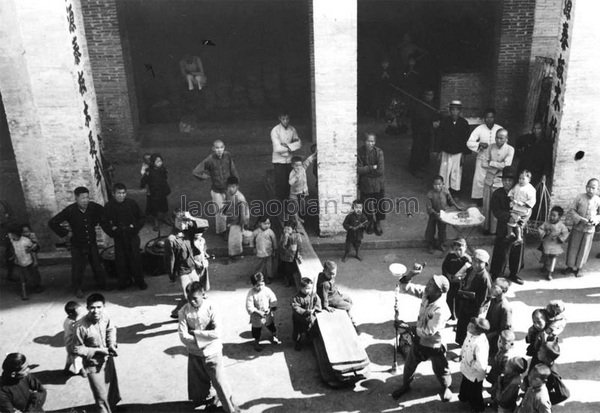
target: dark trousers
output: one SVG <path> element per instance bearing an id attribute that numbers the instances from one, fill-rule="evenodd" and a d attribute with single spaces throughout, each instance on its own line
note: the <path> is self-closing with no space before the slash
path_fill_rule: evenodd
<path id="1" fill-rule="evenodd" d="M 429 162 L 429 158 L 430 140 L 429 132 L 415 131 L 413 133 L 413 139 L 409 164 L 409 169 L 411 172 L 415 172 L 426 167 Z"/>
<path id="2" fill-rule="evenodd" d="M 353 247 L 355 251 L 357 255 L 358 253 L 362 242 L 360 241 L 346 240 L 345 245 L 345 251 L 344 255 L 348 255 Z"/>
<path id="3" fill-rule="evenodd" d="M 451 383 L 451 377 L 448 362 L 446 358 L 446 348 L 443 346 L 439 348 L 432 348 L 423 346 L 416 342 L 411 347 L 404 366 L 403 375 L 403 384 L 408 385 L 412 382 L 415 371 L 420 363 L 427 360 L 431 360 L 433 371 L 441 385 L 445 388 L 450 387 Z"/>
<path id="4" fill-rule="evenodd" d="M 458 298 L 455 302 L 457 319 L 456 332 L 455 342 L 461 346 L 465 340 L 467 332 L 467 328 L 471 318 L 479 316 L 479 308 L 467 301 L 463 299 Z"/>
<path id="5" fill-rule="evenodd" d="M 254 340 L 258 342 L 260 340 L 262 329 L 262 327 L 252 327 L 251 329 L 251 333 Z M 276 328 L 274 323 L 264 326 L 273 334 L 271 335 L 276 336 Z"/>
<path id="6" fill-rule="evenodd" d="M 459 397 L 460 402 L 468 402 L 472 410 L 476 412 L 483 412 L 485 409 L 482 392 L 483 381 L 477 381 L 473 382 L 468 380 L 464 375 L 460 386 Z"/>
<path id="7" fill-rule="evenodd" d="M 450 285 L 446 301 L 451 313 L 452 318 L 456 318 L 456 298 L 458 291 L 460 287 L 460 282 L 457 280 L 453 281 L 452 281 L 448 284 Z"/>
<path id="8" fill-rule="evenodd" d="M 380 201 L 385 197 L 384 191 L 373 193 L 361 193 L 361 200 L 364 205 L 364 211 L 370 221 L 380 221 L 385 219 L 385 215 L 382 209 L 382 204 Z"/>
<path id="9" fill-rule="evenodd" d="M 292 169 L 291 164 L 273 163 L 274 171 L 274 186 L 275 194 L 276 198 L 283 201 L 289 198 L 290 187 L 289 182 L 289 176 Z"/>
<path id="10" fill-rule="evenodd" d="M 295 281 L 294 280 L 294 275 L 297 270 L 297 266 L 296 266 L 295 262 L 280 261 L 279 264 L 279 274 L 286 280 L 288 284 L 293 285 L 294 285 Z"/>
<path id="11" fill-rule="evenodd" d="M 128 235 L 118 235 L 114 237 L 115 246 L 115 263 L 120 285 L 125 286 L 130 284 L 132 278 L 140 286 L 144 281 L 142 266 L 142 260 L 140 250 L 140 237 L 136 234 L 130 234 Z"/>
<path id="12" fill-rule="evenodd" d="M 28 265 L 30 266 L 23 267 L 19 265 L 15 265 L 13 270 L 15 274 L 19 274 L 18 275 L 20 282 L 28 287 L 34 287 L 32 288 L 40 287 L 41 283 L 41 278 L 38 267 L 33 264 Z"/>
<path id="13" fill-rule="evenodd" d="M 507 239 L 503 236 L 497 236 L 495 239 L 490 268 L 490 273 L 493 279 L 504 276 L 506 268 L 508 265 L 510 275 L 513 276 L 517 275 L 523 267 L 524 247 L 522 242 L 515 242 Z"/>
<path id="14" fill-rule="evenodd" d="M 314 315 L 306 316 L 300 315 L 294 312 L 292 315 L 293 329 L 292 336 L 294 341 L 299 341 L 302 334 L 306 334 L 310 335 L 312 331 L 316 318 Z"/>
<path id="15" fill-rule="evenodd" d="M 437 229 L 438 237 L 438 242 L 441 247 L 446 240 L 446 224 L 439 219 L 434 215 L 430 213 L 428 222 L 425 233 L 425 238 L 431 247 L 436 247 L 435 238 L 436 229 Z"/>
<path id="16" fill-rule="evenodd" d="M 93 244 L 88 247 L 82 247 L 72 246 L 71 251 L 72 263 L 71 261 L 72 288 L 75 290 L 79 290 L 82 286 L 85 269 L 88 261 L 91 267 L 96 281 L 97 287 L 102 288 L 106 287 L 106 275 L 101 263 L 100 257 L 97 245 Z"/>

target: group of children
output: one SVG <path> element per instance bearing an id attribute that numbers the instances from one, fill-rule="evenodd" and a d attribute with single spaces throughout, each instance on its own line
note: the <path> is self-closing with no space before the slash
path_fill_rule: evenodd
<path id="1" fill-rule="evenodd" d="M 460 389 L 459 400 L 470 404 L 471 410 L 475 412 L 484 411 L 485 407 L 482 390 L 484 378 L 492 385 L 489 391 L 491 397 L 489 404 L 499 412 L 544 413 L 551 411 L 551 406 L 567 399 L 570 395 L 559 374 L 554 363 L 560 354 L 559 337 L 566 325 L 564 302 L 553 299 L 545 308 L 537 309 L 532 314 L 532 325 L 529 329 L 526 338 L 528 345 L 525 355 L 518 355 L 514 349 L 515 335 L 510 329 L 503 330 L 498 336 L 497 351 L 494 353 L 486 335 L 490 327 L 488 320 L 482 317 L 473 317 L 469 323 L 467 335 L 462 347 L 460 369 L 463 376 Z"/>

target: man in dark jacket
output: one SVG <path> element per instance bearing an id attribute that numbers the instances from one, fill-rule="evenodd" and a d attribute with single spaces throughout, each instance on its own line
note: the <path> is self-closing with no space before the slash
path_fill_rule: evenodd
<path id="1" fill-rule="evenodd" d="M 71 244 L 71 279 L 73 291 L 78 298 L 83 298 L 82 283 L 87 260 L 91 264 L 98 289 L 106 289 L 106 277 L 105 272 L 101 264 L 100 257 L 96 241 L 96 226 L 100 224 L 103 217 L 104 208 L 100 205 L 89 200 L 89 190 L 84 187 L 77 187 L 74 192 L 76 202 L 68 206 L 50 220 L 48 224 L 51 230 L 61 237 L 69 237 Z M 61 226 L 65 222 L 69 224 L 70 229 Z"/>
<path id="2" fill-rule="evenodd" d="M 439 174 L 444 178 L 444 182 L 454 196 L 461 188 L 463 156 L 471 151 L 466 146 L 470 133 L 469 123 L 461 116 L 462 103 L 459 100 L 455 100 L 450 103 L 450 116 L 443 119 L 440 123 L 437 132 L 440 154 L 438 155 L 440 162 Z"/>
<path id="3" fill-rule="evenodd" d="M 124 184 L 120 183 L 115 183 L 113 190 L 113 198 L 106 204 L 102 224 L 103 230 L 114 240 L 115 258 L 115 263 L 119 279 L 119 289 L 124 289 L 128 287 L 132 284 L 132 278 L 141 290 L 147 289 L 142 270 L 142 260 L 140 252 L 140 239 L 138 234 L 144 224 L 144 218 L 141 213 L 138 205 L 133 199 L 127 198 L 127 190 Z"/>
<path id="4" fill-rule="evenodd" d="M 385 215 L 382 210 L 380 200 L 384 199 L 384 155 L 382 150 L 375 146 L 376 140 L 375 134 L 368 132 L 365 136 L 365 144 L 358 149 L 357 158 L 358 183 L 360 194 L 360 199 L 363 203 L 365 208 L 365 213 L 371 222 L 367 229 L 367 233 L 372 233 L 373 231 L 378 235 L 382 235 L 383 231 L 381 225 L 381 221 L 385 219 Z"/>
<path id="5" fill-rule="evenodd" d="M 519 284 L 523 284 L 523 280 L 517 275 L 523 266 L 523 243 L 507 239 L 507 224 L 510 218 L 510 200 L 507 194 L 514 185 L 516 176 L 514 168 L 510 167 L 504 167 L 502 174 L 502 179 L 503 187 L 495 190 L 492 195 L 490 202 L 490 208 L 492 213 L 498 221 L 497 229 L 490 269 L 491 274 L 494 279 L 503 276 L 508 262 L 510 274 L 507 278 L 508 280 Z"/>
<path id="6" fill-rule="evenodd" d="M 489 254 L 484 249 L 478 249 L 474 251 L 472 263 L 472 267 L 467 270 L 464 277 L 458 274 L 456 275 L 463 280 L 457 295 L 457 310 L 456 343 L 462 346 L 466 336 L 468 324 L 473 317 L 485 316 L 490 301 L 491 279 L 487 270 L 487 266 L 489 261 Z"/>
<path id="7" fill-rule="evenodd" d="M 414 177 L 420 171 L 424 171 L 429 162 L 429 155 L 431 148 L 434 122 L 439 121 L 439 113 L 430 106 L 433 105 L 434 95 L 433 90 L 427 89 L 423 95 L 423 102 L 428 105 L 417 102 L 414 107 L 411 114 L 412 144 L 409 165 L 409 170 Z"/>

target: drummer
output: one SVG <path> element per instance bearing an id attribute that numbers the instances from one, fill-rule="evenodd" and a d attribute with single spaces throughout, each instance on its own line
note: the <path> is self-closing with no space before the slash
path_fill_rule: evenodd
<path id="1" fill-rule="evenodd" d="M 399 282 L 400 291 L 418 297 L 422 299 L 416 326 L 416 336 L 409 352 L 404 366 L 402 386 L 393 392 L 392 396 L 397 400 L 411 390 L 410 385 L 417 367 L 422 361 L 431 360 L 434 373 L 442 386 L 440 394 L 442 401 L 447 402 L 451 400 L 452 394 L 450 389 L 451 381 L 449 366 L 446 356 L 446 347 L 442 340 L 441 332 L 450 316 L 450 312 L 446 303 L 446 294 L 449 289 L 449 280 L 442 275 L 434 275 L 428 282 L 425 287 L 415 285 L 410 282 L 411 278 L 420 273 L 422 266 L 416 263 L 414 268 L 403 275 Z"/>

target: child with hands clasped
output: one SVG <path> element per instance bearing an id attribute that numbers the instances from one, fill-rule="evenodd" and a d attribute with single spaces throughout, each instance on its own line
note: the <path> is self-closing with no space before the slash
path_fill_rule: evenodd
<path id="1" fill-rule="evenodd" d="M 355 249 L 355 258 L 362 261 L 359 251 L 362 241 L 365 229 L 368 227 L 369 221 L 367 217 L 363 212 L 363 203 L 356 199 L 352 204 L 352 210 L 345 218 L 343 222 L 343 227 L 346 231 L 345 251 L 341 262 L 345 262 L 352 247 Z"/>
<path id="2" fill-rule="evenodd" d="M 523 170 L 519 176 L 518 184 L 509 191 L 508 196 L 512 202 L 510 203 L 511 209 L 510 218 L 507 224 L 507 238 L 522 242 L 522 229 L 530 217 L 533 209 L 536 203 L 536 189 L 530 184 L 531 176 L 531 172 L 527 170 Z"/>
<path id="3" fill-rule="evenodd" d="M 251 331 L 254 342 L 254 348 L 258 353 L 264 349 L 259 344 L 263 325 L 272 333 L 271 344 L 279 344 L 282 342 L 277 338 L 274 320 L 274 312 L 277 308 L 277 298 L 271 289 L 265 286 L 264 275 L 259 272 L 252 275 L 250 279 L 253 286 L 248 292 L 246 300 L 246 309 L 250 317 L 250 322 L 252 327 Z"/>
<path id="4" fill-rule="evenodd" d="M 253 233 L 256 255 L 259 261 L 257 271 L 262 273 L 265 277 L 266 284 L 270 284 L 273 279 L 273 262 L 277 249 L 277 240 L 275 234 L 271 228 L 271 223 L 269 218 L 265 216 L 258 219 L 258 228 Z"/>
<path id="5" fill-rule="evenodd" d="M 564 211 L 560 206 L 555 206 L 551 209 L 548 221 L 538 228 L 542 241 L 541 250 L 542 248 L 542 256 L 540 261 L 543 265 L 543 270 L 545 271 L 547 280 L 552 280 L 558 254 L 561 255 L 564 251 L 562 246 L 568 240 L 569 232 L 565 224 L 561 221 Z"/>

